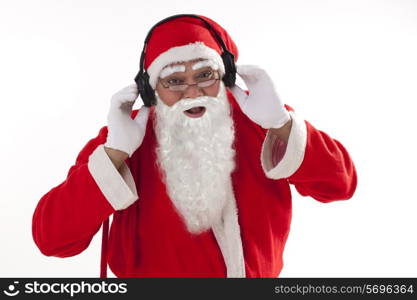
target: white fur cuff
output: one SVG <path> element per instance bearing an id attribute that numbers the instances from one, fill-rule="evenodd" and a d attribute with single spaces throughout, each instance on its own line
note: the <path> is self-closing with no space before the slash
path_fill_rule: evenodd
<path id="1" fill-rule="evenodd" d="M 285 153 L 281 161 L 275 166 L 273 166 L 272 161 L 271 153 L 273 146 L 277 138 L 269 129 L 262 146 L 261 159 L 262 167 L 267 177 L 273 179 L 278 179 L 287 178 L 294 174 L 300 166 L 304 158 L 305 151 L 307 140 L 307 128 L 304 120 L 298 117 L 293 112 L 289 111 L 292 121 L 292 125 Z"/>
<path id="2" fill-rule="evenodd" d="M 105 197 L 108 200 L 115 210 L 121 210 L 126 208 L 136 201 L 138 198 L 135 182 L 128 166 L 124 162 L 120 169 L 120 173 L 115 167 L 110 159 L 104 149 L 104 145 L 99 145 L 89 157 L 88 166 L 89 171 Z"/>

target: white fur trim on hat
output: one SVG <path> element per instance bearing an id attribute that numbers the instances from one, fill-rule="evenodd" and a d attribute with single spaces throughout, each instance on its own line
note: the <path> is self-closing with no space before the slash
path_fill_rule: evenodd
<path id="1" fill-rule="evenodd" d="M 194 42 L 186 45 L 174 47 L 160 54 L 151 64 L 147 70 L 149 77 L 149 82 L 151 86 L 155 89 L 157 80 L 162 69 L 166 66 L 173 63 L 179 62 L 183 62 L 192 60 L 200 58 L 212 60 L 219 66 L 219 70 L 221 74 L 225 74 L 224 65 L 221 57 L 218 52 L 211 48 L 207 46 L 202 42 Z"/>

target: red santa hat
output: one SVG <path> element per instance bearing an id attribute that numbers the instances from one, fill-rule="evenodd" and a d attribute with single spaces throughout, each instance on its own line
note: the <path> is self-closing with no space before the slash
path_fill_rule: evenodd
<path id="1" fill-rule="evenodd" d="M 206 59 L 212 61 L 218 68 L 221 75 L 226 71 L 221 56 L 222 50 L 221 46 L 217 41 L 214 35 L 201 20 L 191 17 L 178 17 L 161 24 L 154 29 L 147 43 L 144 64 L 145 69 L 149 76 L 149 83 L 155 89 L 158 78 L 163 68 L 173 63 L 182 62 L 197 59 Z M 236 61 L 238 56 L 238 51 L 235 44 L 224 28 L 212 20 L 203 16 L 199 16 L 207 21 L 220 36 L 223 40 L 228 50 L 233 53 Z"/>

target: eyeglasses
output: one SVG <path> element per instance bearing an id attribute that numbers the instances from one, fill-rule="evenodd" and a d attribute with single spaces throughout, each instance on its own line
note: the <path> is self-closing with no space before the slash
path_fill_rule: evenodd
<path id="1" fill-rule="evenodd" d="M 190 84 L 184 83 L 184 80 L 175 77 L 166 80 L 160 79 L 161 84 L 164 88 L 168 88 L 170 91 L 179 92 L 184 92 L 189 86 L 193 86 L 195 85 L 200 88 L 206 88 L 212 86 L 219 78 L 219 74 L 217 71 L 210 70 L 204 71 L 198 74 L 195 79 L 196 83 Z"/>

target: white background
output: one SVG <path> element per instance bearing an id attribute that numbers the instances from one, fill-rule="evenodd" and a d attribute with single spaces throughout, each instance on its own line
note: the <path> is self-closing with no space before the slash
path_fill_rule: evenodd
<path id="1" fill-rule="evenodd" d="M 215 20 L 228 30 L 240 49 L 239 63 L 257 64 L 265 68 L 273 78 L 281 98 L 315 126 L 342 142 L 351 155 L 357 167 L 359 183 L 356 193 L 351 200 L 326 204 L 293 193 L 293 223 L 284 256 L 283 277 L 382 277 L 417 276 L 416 207 L 416 179 L 417 27 L 417 1 L 395 0 L 297 1 L 216 1 L 98 1 L 31 1 L 1 0 L 0 5 L 0 138 L 1 144 L 0 167 L 0 277 L 41 277 L 98 277 L 101 230 L 94 238 L 88 249 L 77 256 L 63 259 L 43 256 L 34 244 L 31 234 L 31 217 L 41 196 L 64 180 L 79 151 L 104 126 L 111 95 L 126 85 L 133 83 L 145 34 L 154 23 L 172 14 L 183 13 L 203 14 Z"/>

